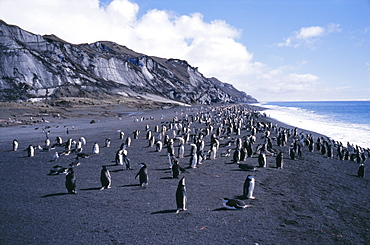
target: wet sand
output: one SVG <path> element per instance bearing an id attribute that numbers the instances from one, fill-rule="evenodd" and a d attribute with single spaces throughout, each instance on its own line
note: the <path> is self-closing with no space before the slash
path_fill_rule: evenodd
<path id="1" fill-rule="evenodd" d="M 175 194 L 179 179 L 171 179 L 166 148 L 159 153 L 149 146 L 145 136 L 145 126 L 152 128 L 172 120 L 175 115 L 181 119 L 185 114 L 193 115 L 200 111 L 201 107 L 159 109 L 150 111 L 116 107 L 82 107 L 74 110 L 60 111 L 59 117 L 53 117 L 54 112 L 41 114 L 29 120 L 30 115 L 17 117 L 26 120 L 28 124 L 0 127 L 1 189 L 0 244 L 226 244 L 370 244 L 369 168 L 365 168 L 365 178 L 357 178 L 358 164 L 352 161 L 343 161 L 329 158 L 316 151 L 312 153 L 304 146 L 302 158 L 290 160 L 288 156 L 288 146 L 278 146 L 273 141 L 273 148 L 284 152 L 284 169 L 276 169 L 274 156 L 267 156 L 267 168 L 258 168 L 256 172 L 243 171 L 232 161 L 232 157 L 220 157 L 220 153 L 236 146 L 220 147 L 216 160 L 206 160 L 195 169 L 187 169 L 188 173 L 181 174 L 186 178 L 188 210 L 175 214 L 176 209 Z M 63 151 L 60 147 L 47 152 L 36 150 L 35 157 L 27 157 L 26 147 L 30 144 L 43 146 L 46 135 L 42 131 L 46 127 L 53 144 L 58 135 L 65 141 L 69 138 L 77 140 L 83 135 L 88 142 L 83 148 L 83 152 L 91 154 L 94 141 L 100 145 L 100 153 L 80 160 L 81 164 L 75 168 L 77 183 L 77 195 L 65 193 L 65 175 L 47 175 L 54 165 L 68 166 L 75 158 L 74 154 L 61 156 L 56 162 L 51 161 L 55 151 Z M 243 184 L 248 174 L 256 175 L 255 200 L 244 200 L 252 207 L 242 210 L 224 210 L 220 197 L 234 198 L 243 195 Z M 134 139 L 127 152 L 134 170 L 126 170 L 121 166 L 114 165 L 115 153 L 123 142 L 119 137 L 120 130 L 130 137 L 135 129 L 140 129 L 139 139 Z M 139 181 L 134 178 L 142 161 L 148 165 L 149 185 L 145 188 L 138 186 Z M 107 165 L 112 177 L 112 189 L 100 190 L 100 171 L 102 165 Z M 190 159 L 190 147 L 188 143 L 185 147 L 185 157 L 180 159 L 180 165 L 188 167 Z M 257 154 L 241 163 L 258 166 Z M 19 151 L 11 151 L 12 141 L 15 137 L 19 142 Z M 242 137 L 251 133 L 243 129 L 240 136 L 232 134 L 231 138 Z M 210 136 L 206 136 L 205 150 L 210 149 Z M 111 141 L 111 147 L 104 147 L 104 140 L 109 137 Z M 257 133 L 257 144 L 263 142 L 262 133 Z M 226 138 L 220 141 L 221 145 L 231 139 Z M 194 123 L 196 127 L 205 127 L 204 124 Z M 278 122 L 280 126 L 289 127 Z"/>

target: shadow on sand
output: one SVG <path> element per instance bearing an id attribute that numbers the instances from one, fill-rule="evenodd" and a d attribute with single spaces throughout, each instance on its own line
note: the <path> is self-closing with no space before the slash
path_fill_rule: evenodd
<path id="1" fill-rule="evenodd" d="M 95 190 L 99 190 L 102 188 L 100 187 L 91 187 L 93 188 L 89 188 L 79 189 L 84 191 Z"/>
<path id="2" fill-rule="evenodd" d="M 175 179 L 172 177 L 162 177 L 159 179 Z"/>
<path id="3" fill-rule="evenodd" d="M 68 193 L 64 192 L 62 193 L 48 194 L 41 197 L 41 198 L 45 198 L 49 197 L 58 196 L 68 195 L 72 193 Z"/>
<path id="4" fill-rule="evenodd" d="M 142 185 L 138 184 L 131 184 L 129 185 L 123 185 L 119 187 L 137 187 Z"/>
<path id="5" fill-rule="evenodd" d="M 172 213 L 176 213 L 177 210 L 175 209 L 172 209 L 168 210 L 164 210 L 150 213 L 153 214 L 163 214 Z"/>

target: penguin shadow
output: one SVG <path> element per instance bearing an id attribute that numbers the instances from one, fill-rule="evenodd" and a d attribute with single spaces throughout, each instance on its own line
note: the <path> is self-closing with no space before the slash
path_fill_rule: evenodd
<path id="1" fill-rule="evenodd" d="M 171 171 L 168 167 L 166 168 L 158 168 L 155 170 L 160 171 L 165 171 L 165 174 L 167 172 L 168 173 L 172 172 Z"/>
<path id="2" fill-rule="evenodd" d="M 250 170 L 238 169 L 233 169 L 229 171 L 242 172 L 254 172 L 258 171 L 258 169 L 254 170 Z"/>
<path id="3" fill-rule="evenodd" d="M 41 197 L 41 198 L 45 198 L 49 197 L 58 196 L 69 195 L 69 193 L 63 192 L 64 193 L 60 193 L 48 194 Z"/>
<path id="4" fill-rule="evenodd" d="M 21 157 L 17 157 L 20 158 L 32 158 L 28 156 L 19 156 Z"/>
<path id="5" fill-rule="evenodd" d="M 172 213 L 176 213 L 177 210 L 175 209 L 168 209 L 170 210 L 166 210 L 158 211 L 150 213 L 151 214 L 165 214 Z"/>
<path id="6" fill-rule="evenodd" d="M 361 177 L 360 177 L 356 174 L 347 174 L 348 176 L 353 177 L 360 178 L 361 179 Z"/>
<path id="7" fill-rule="evenodd" d="M 113 164 L 109 164 L 111 165 L 105 165 L 108 167 L 121 166 L 123 165 Z M 113 161 L 112 161 L 113 163 L 115 162 Z"/>
<path id="8" fill-rule="evenodd" d="M 233 169 L 230 171 L 234 171 L 249 172 L 255 172 L 259 171 L 258 167 L 253 167 L 255 168 L 247 169 L 241 168 Z"/>
<path id="9" fill-rule="evenodd" d="M 130 184 L 128 185 L 123 185 L 118 187 L 141 187 L 141 185 L 139 184 Z"/>
<path id="10" fill-rule="evenodd" d="M 249 199 L 245 197 L 247 196 L 241 195 L 237 195 L 239 196 L 234 196 L 235 199 L 243 200 L 247 200 Z"/>
<path id="11" fill-rule="evenodd" d="M 16 152 L 18 151 L 9 150 L 5 150 L 2 152 Z"/>
<path id="12" fill-rule="evenodd" d="M 234 211 L 243 210 L 241 209 L 231 209 L 233 210 L 229 209 L 225 208 L 226 207 L 222 207 L 220 208 L 214 209 L 211 211 Z"/>
<path id="13" fill-rule="evenodd" d="M 89 188 L 85 188 L 79 190 L 86 191 L 97 190 L 101 190 L 101 187 L 93 187 Z"/>
<path id="14" fill-rule="evenodd" d="M 175 179 L 172 177 L 162 177 L 159 179 Z M 178 179 L 178 178 L 177 177 L 177 179 Z"/>
<path id="15" fill-rule="evenodd" d="M 110 172 L 120 172 L 125 170 L 123 169 L 118 169 L 114 170 L 110 170 Z"/>

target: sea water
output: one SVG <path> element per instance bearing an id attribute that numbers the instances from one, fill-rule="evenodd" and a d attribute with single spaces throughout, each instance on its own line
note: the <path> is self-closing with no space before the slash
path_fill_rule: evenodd
<path id="1" fill-rule="evenodd" d="M 325 135 L 334 140 L 339 141 L 346 145 L 348 142 L 366 148 L 370 148 L 370 101 L 325 101 L 321 102 L 315 101 L 309 102 L 269 102 L 259 104 L 268 110 L 265 110 L 266 115 L 277 120 L 290 125 Z"/>

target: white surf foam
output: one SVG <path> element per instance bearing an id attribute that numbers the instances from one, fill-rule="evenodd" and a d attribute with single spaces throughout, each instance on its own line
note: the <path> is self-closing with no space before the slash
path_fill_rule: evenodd
<path id="1" fill-rule="evenodd" d="M 365 148 L 370 148 L 370 124 L 357 124 L 335 120 L 327 116 L 318 114 L 312 111 L 307 110 L 295 107 L 283 107 L 272 105 L 260 104 L 264 107 L 269 109 L 264 111 L 266 115 L 277 120 L 292 126 L 304 129 L 325 135 L 337 141 L 340 141 L 346 145 L 348 141 L 352 144 L 358 145 Z"/>

